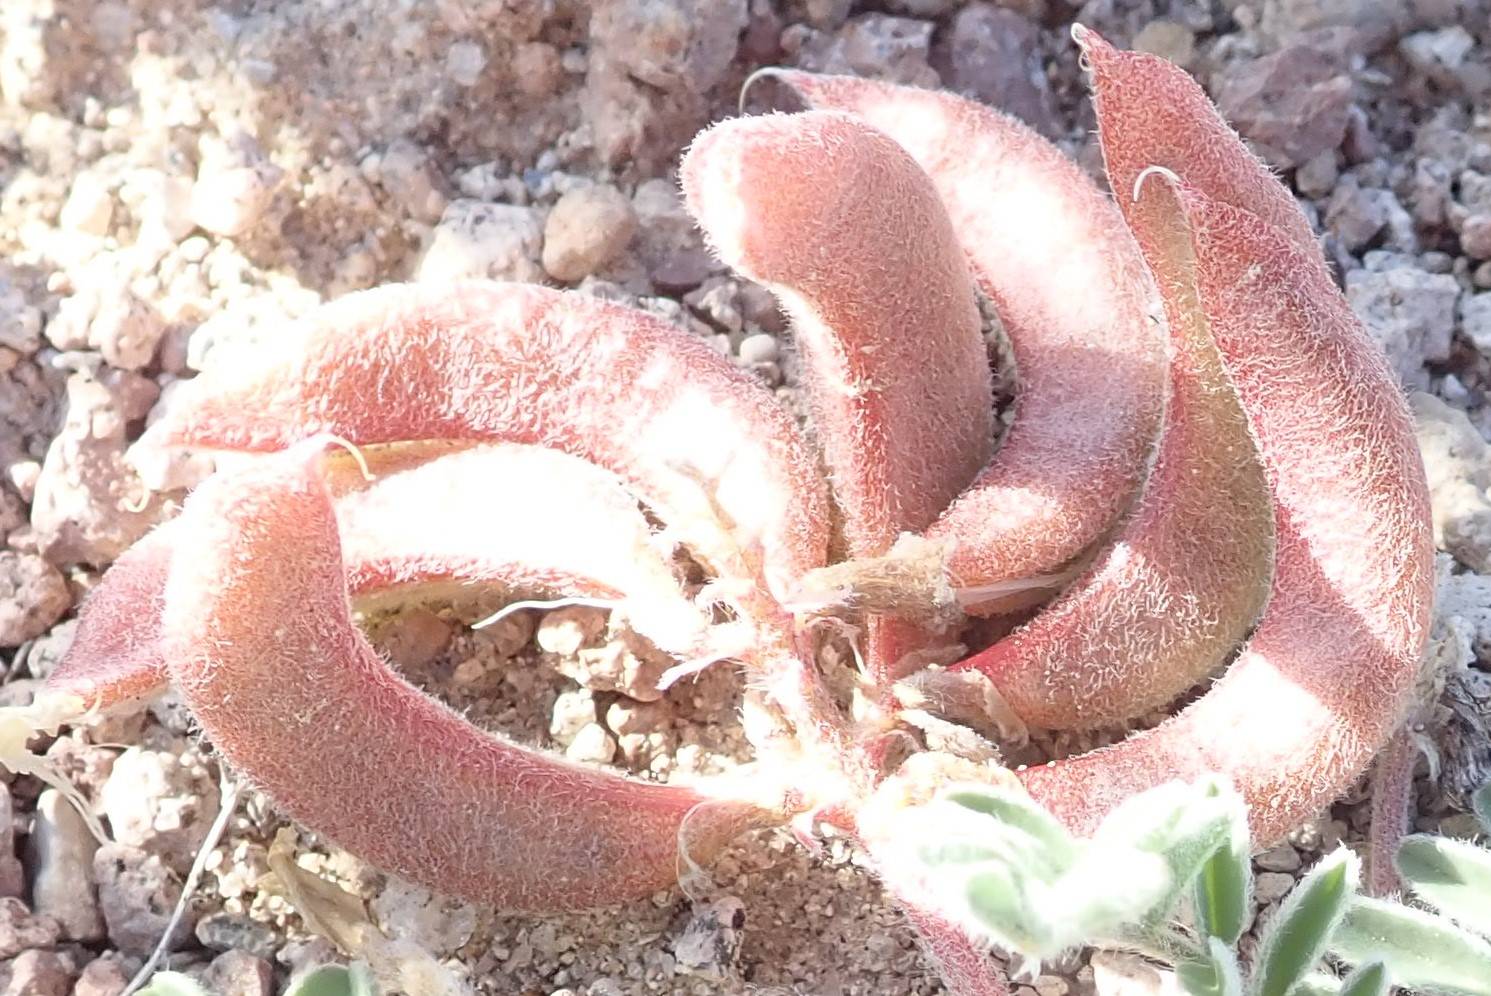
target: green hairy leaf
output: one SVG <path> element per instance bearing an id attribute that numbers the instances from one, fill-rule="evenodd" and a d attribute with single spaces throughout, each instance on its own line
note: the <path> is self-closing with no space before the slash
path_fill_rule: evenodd
<path id="1" fill-rule="evenodd" d="M 1155 904 L 1148 919 L 1156 921 L 1167 917 L 1186 888 L 1198 879 L 1216 854 L 1225 851 L 1239 855 L 1244 867 L 1240 889 L 1216 896 L 1228 904 L 1217 913 L 1236 922 L 1236 935 L 1226 936 L 1225 930 L 1209 931 L 1231 943 L 1241 933 L 1251 879 L 1247 853 L 1249 839 L 1246 820 L 1246 807 L 1240 795 L 1220 778 L 1206 778 L 1193 784 L 1171 783 L 1139 795 L 1118 807 L 1100 826 L 1095 837 L 1116 846 L 1122 844 L 1164 858 L 1171 874 L 1170 890 Z"/>
<path id="2" fill-rule="evenodd" d="M 994 788 L 967 788 L 953 791 L 944 796 L 947 801 L 970 811 L 994 818 L 999 823 L 1002 832 L 1018 831 L 1035 843 L 1058 865 L 1064 865 L 1075 859 L 1078 848 L 1077 842 L 1051 814 L 1021 790 Z"/>
<path id="3" fill-rule="evenodd" d="M 1486 783 L 1472 795 L 1472 809 L 1487 833 L 1491 835 L 1491 783 Z"/>
<path id="4" fill-rule="evenodd" d="M 1340 986 L 1340 996 L 1386 996 L 1389 986 L 1389 977 L 1386 969 L 1381 962 L 1373 962 L 1359 967 L 1348 976 Z"/>
<path id="5" fill-rule="evenodd" d="M 1054 927 L 1046 917 L 1029 878 L 997 865 L 967 880 L 966 899 L 970 910 L 996 945 L 1007 950 L 1034 956 L 1060 951 L 1061 945 L 1054 942 Z"/>
<path id="6" fill-rule="evenodd" d="M 335 965 L 323 965 L 311 970 L 291 984 L 283 996 L 378 996 L 377 987 L 367 966 L 359 961 L 349 966 Z"/>
<path id="7" fill-rule="evenodd" d="M 137 996 L 212 996 L 203 986 L 189 976 L 179 972 L 161 971 L 152 976 L 150 982 L 137 992 Z"/>
<path id="8" fill-rule="evenodd" d="M 1342 989 L 1342 980 L 1324 971 L 1316 971 L 1308 974 L 1298 983 L 1292 992 L 1290 996 L 1340 996 Z"/>
<path id="9" fill-rule="evenodd" d="M 1353 853 L 1343 847 L 1321 860 L 1284 900 L 1262 943 L 1253 988 L 1255 996 L 1286 996 L 1317 964 L 1325 953 L 1332 933 L 1347 912 L 1360 880 L 1360 862 Z"/>
<path id="10" fill-rule="evenodd" d="M 1484 935 L 1491 936 L 1491 852 L 1460 841 L 1432 835 L 1412 835 L 1403 840 L 1395 860 L 1398 870 L 1412 892 L 1460 924 Z"/>
<path id="11" fill-rule="evenodd" d="M 1387 901 L 1358 897 L 1332 936 L 1331 951 L 1347 962 L 1357 964 L 1381 960 L 1394 983 L 1420 992 L 1453 996 L 1491 996 L 1491 944 L 1454 925 L 1448 919 Z"/>
<path id="12" fill-rule="evenodd" d="M 928 808 L 917 827 L 938 826 L 938 837 L 910 849 L 929 878 L 964 907 L 981 932 L 1001 947 L 1031 957 L 1049 957 L 1072 947 L 1119 936 L 1131 925 L 1164 915 L 1186 882 L 1177 880 L 1173 868 L 1199 867 L 1202 848 L 1217 848 L 1231 825 L 1231 799 L 1214 783 L 1193 786 L 1165 786 L 1125 808 L 1091 840 L 1077 841 L 1041 807 L 1018 791 L 984 788 L 955 790 Z M 1184 852 L 1184 860 L 1177 860 L 1173 852 Z M 1143 803 L 1152 794 L 1154 805 Z"/>
<path id="13" fill-rule="evenodd" d="M 1207 959 L 1183 962 L 1176 967 L 1177 979 L 1187 996 L 1242 996 L 1243 987 L 1241 970 L 1235 954 L 1230 946 L 1213 937 L 1208 940 Z"/>
<path id="14" fill-rule="evenodd" d="M 1193 901 L 1198 929 L 1207 936 L 1217 938 L 1228 944 L 1235 944 L 1243 932 L 1249 913 L 1252 877 L 1247 838 L 1245 831 L 1216 850 L 1203 866 L 1194 883 Z"/>

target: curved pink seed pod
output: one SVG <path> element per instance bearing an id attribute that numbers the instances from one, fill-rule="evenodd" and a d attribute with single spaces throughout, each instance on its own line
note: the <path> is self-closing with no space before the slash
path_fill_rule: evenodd
<path id="1" fill-rule="evenodd" d="M 377 480 L 367 484 L 350 460 L 326 460 L 328 485 L 335 495 L 349 589 L 360 599 L 410 586 L 426 587 L 444 580 L 456 586 L 489 585 L 510 590 L 616 599 L 623 606 L 633 627 L 665 651 L 684 657 L 702 653 L 707 617 L 685 596 L 666 556 L 654 544 L 652 531 L 636 500 L 613 475 L 586 461 L 555 450 L 518 444 L 497 444 L 433 455 L 417 448 L 394 455 L 373 455 L 371 465 Z"/>
<path id="2" fill-rule="evenodd" d="M 1172 342 L 1170 387 L 1158 455 L 1139 503 L 1083 576 L 1024 627 L 961 664 L 987 673 L 1008 705 L 1029 725 L 1055 729 L 1086 728 L 1120 723 L 1169 702 L 1217 668 L 1246 636 L 1268 596 L 1273 560 L 1273 516 L 1271 498 L 1245 416 L 1215 348 L 1196 293 L 1189 241 L 1184 234 L 1153 247 L 1152 259 L 1166 305 Z"/>
<path id="3" fill-rule="evenodd" d="M 1320 263 L 1275 226 L 1185 185 L 1145 184 L 1142 200 L 1164 198 L 1170 226 L 1188 226 L 1199 292 L 1212 332 L 1254 430 L 1275 502 L 1277 560 L 1271 598 L 1253 637 L 1226 675 L 1200 701 L 1158 727 L 1110 748 L 1020 774 L 1031 793 L 1075 829 L 1087 833 L 1118 801 L 1162 782 L 1216 771 L 1231 778 L 1248 800 L 1255 846 L 1266 847 L 1340 795 L 1392 734 L 1412 693 L 1427 635 L 1432 587 L 1432 545 L 1427 489 L 1409 414 L 1384 358 L 1364 333 Z"/>
<path id="4" fill-rule="evenodd" d="M 740 831 L 766 821 L 763 811 L 745 803 L 715 801 L 687 788 L 639 783 L 562 762 L 485 734 L 394 675 L 352 625 L 332 503 L 304 448 L 254 464 L 241 474 L 209 480 L 190 497 L 183 512 L 180 553 L 173 557 L 165 594 L 163 645 L 171 678 L 216 748 L 294 818 L 370 862 L 435 890 L 521 912 L 542 913 L 601 906 L 647 894 L 675 882 L 681 843 L 692 858 L 709 857 Z"/>
<path id="5" fill-rule="evenodd" d="M 1320 244 L 1291 194 L 1259 159 L 1249 152 L 1197 83 L 1179 67 L 1157 56 L 1115 49 L 1097 33 L 1079 24 L 1071 30 L 1090 73 L 1095 105 L 1101 124 L 1103 151 L 1110 184 L 1119 198 L 1133 199 L 1135 178 L 1148 167 L 1164 167 L 1183 177 L 1187 183 L 1214 200 L 1247 210 L 1275 228 L 1305 256 L 1321 259 Z"/>
<path id="6" fill-rule="evenodd" d="M 975 476 L 988 458 L 992 441 L 992 386 L 971 277 L 946 211 L 926 173 L 894 141 L 848 114 L 813 112 L 723 121 L 696 138 L 680 170 L 688 205 L 723 260 L 742 274 L 773 289 L 792 319 L 814 417 L 843 524 L 847 554 L 857 557 L 883 555 L 903 532 L 923 530 Z M 878 674 L 924 642 L 920 628 L 891 619 L 870 619 L 865 651 L 871 671 Z"/>
<path id="7" fill-rule="evenodd" d="M 725 120 L 695 138 L 680 171 L 688 205 L 721 258 L 739 273 L 774 290 L 792 320 L 817 431 L 833 481 L 833 497 L 842 511 L 847 552 L 851 557 L 883 554 L 902 532 L 923 530 L 973 478 L 988 458 L 992 440 L 992 388 L 970 273 L 946 213 L 927 174 L 891 139 L 846 113 L 812 112 Z"/>
<path id="8" fill-rule="evenodd" d="M 46 693 L 76 697 L 78 716 L 93 710 L 103 711 L 155 696 L 164 690 L 166 676 L 160 655 L 159 624 L 164 587 L 172 553 L 181 531 L 175 519 L 158 526 L 135 543 L 118 558 L 81 605 L 74 640 L 43 685 Z"/>
<path id="9" fill-rule="evenodd" d="M 1142 261 L 1113 203 L 1057 148 L 1014 119 L 959 97 L 866 80 L 772 70 L 812 106 L 851 111 L 901 144 L 933 178 L 980 286 L 996 305 L 1009 339 L 1018 372 L 1016 416 L 991 464 L 929 530 L 930 537 L 957 541 L 949 565 L 954 583 L 972 604 L 979 588 L 1053 573 L 1098 539 L 1129 505 L 1142 482 L 1159 426 L 1165 379 L 1164 337 L 1147 315 L 1151 286 Z"/>
<path id="10" fill-rule="evenodd" d="M 634 627 L 663 649 L 681 656 L 704 653 L 706 618 L 682 592 L 664 556 L 649 544 L 649 526 L 633 499 L 610 474 L 575 457 L 536 447 L 501 443 L 459 451 L 430 451 L 427 447 L 366 454 L 376 479 L 369 484 L 350 461 L 329 459 L 324 463 L 336 506 L 349 590 L 361 602 L 403 597 L 411 586 L 428 595 L 436 587 L 492 586 L 505 590 L 614 599 L 625 608 Z M 182 529 L 174 519 L 150 533 L 119 558 L 84 604 L 75 641 L 47 679 L 47 691 L 77 696 L 82 710 L 111 708 L 161 692 L 167 680 L 159 646 L 159 624 L 168 566 Z"/>
<path id="11" fill-rule="evenodd" d="M 293 339 L 252 370 L 219 368 L 196 381 L 184 403 L 149 430 L 152 439 L 161 444 L 260 450 L 278 449 L 322 432 L 360 444 L 417 440 L 500 440 L 540 444 L 581 456 L 615 473 L 637 489 L 704 559 L 726 576 L 756 578 L 764 571 L 773 586 L 781 586 L 824 561 L 828 534 L 827 500 L 816 461 L 790 416 L 758 383 L 695 337 L 635 310 L 530 285 L 470 282 L 444 286 L 389 286 L 349 295 L 320 309 Z"/>

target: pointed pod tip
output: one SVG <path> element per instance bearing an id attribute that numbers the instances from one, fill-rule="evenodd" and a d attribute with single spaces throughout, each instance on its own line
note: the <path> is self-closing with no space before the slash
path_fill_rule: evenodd
<path id="1" fill-rule="evenodd" d="M 1116 53 L 1114 47 L 1098 32 L 1080 23 L 1074 23 L 1070 28 L 1071 37 L 1080 49 L 1081 57 L 1081 66 L 1084 71 L 1090 73 L 1094 71 L 1096 62 L 1107 59 Z"/>
<path id="2" fill-rule="evenodd" d="M 795 89 L 794 79 L 800 72 L 772 65 L 759 68 L 752 72 L 742 84 L 739 92 L 737 114 L 745 117 L 745 105 L 752 89 L 762 79 L 776 79 Z"/>
<path id="3" fill-rule="evenodd" d="M 1150 165 L 1141 170 L 1135 178 L 1132 191 L 1132 200 L 1136 203 L 1140 201 L 1145 181 L 1152 176 L 1160 176 L 1178 196 L 1182 190 L 1184 185 L 1180 177 L 1172 170 L 1166 167 L 1158 165 Z"/>

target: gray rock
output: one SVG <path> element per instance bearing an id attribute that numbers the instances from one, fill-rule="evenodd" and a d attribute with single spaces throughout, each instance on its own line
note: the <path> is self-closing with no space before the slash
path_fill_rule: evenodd
<path id="1" fill-rule="evenodd" d="M 1408 196 L 1413 218 L 1420 226 L 1435 227 L 1444 224 L 1447 216 L 1447 209 L 1451 202 L 1451 172 L 1445 164 L 1437 160 L 1421 158 L 1414 163 L 1414 173 L 1410 183 Z"/>
<path id="2" fill-rule="evenodd" d="M 1461 90 L 1473 97 L 1481 97 L 1491 90 L 1491 64 L 1484 54 L 1477 53 L 1476 38 L 1462 25 L 1457 24 L 1435 30 L 1416 32 L 1405 37 L 1399 42 L 1399 50 L 1411 66 L 1442 87 Z"/>
<path id="3" fill-rule="evenodd" d="M 273 968 L 269 962 L 249 952 L 235 950 L 226 952 L 214 958 L 207 968 L 196 975 L 206 990 L 214 996 L 271 996 L 273 980 Z"/>
<path id="4" fill-rule="evenodd" d="M 472 277 L 531 282 L 541 282 L 545 276 L 539 264 L 543 233 L 542 212 L 534 208 L 457 199 L 448 204 L 417 269 L 418 280 L 438 282 Z"/>
<path id="5" fill-rule="evenodd" d="M 1194 59 L 1196 42 L 1195 33 L 1189 26 L 1171 19 L 1159 18 L 1149 22 L 1134 38 L 1131 47 L 1135 50 L 1153 54 L 1184 67 L 1189 66 Z"/>
<path id="6" fill-rule="evenodd" d="M 31 872 L 31 897 L 37 912 L 53 916 L 62 926 L 67 938 L 80 941 L 95 941 L 104 937 L 104 926 L 93 881 L 93 857 L 99 846 L 81 816 L 56 790 L 49 789 L 40 795 L 27 844 L 27 862 Z"/>
<path id="7" fill-rule="evenodd" d="M 140 957 L 148 956 L 164 934 L 172 912 L 181 894 L 181 883 L 159 857 L 138 848 L 120 844 L 106 844 L 98 850 L 94 859 L 94 874 L 98 884 L 99 900 L 110 940 L 124 953 Z M 196 914 L 188 908 L 171 940 L 172 949 L 192 940 Z"/>
<path id="8" fill-rule="evenodd" d="M 0 279 L 0 346 L 24 355 L 35 353 L 41 346 L 42 315 L 40 309 L 30 303 L 23 292 L 8 280 Z"/>
<path id="9" fill-rule="evenodd" d="M 1484 260 L 1491 259 L 1491 213 L 1473 215 L 1465 219 L 1460 228 L 1460 237 L 1461 247 L 1466 256 L 1474 260 Z"/>
<path id="10" fill-rule="evenodd" d="M 389 196 L 411 217 L 426 224 L 433 224 L 440 220 L 448 202 L 441 189 L 441 181 L 425 150 L 407 139 L 399 139 L 391 143 L 378 160 L 376 174 L 379 183 Z"/>
<path id="11" fill-rule="evenodd" d="M 565 193 L 553 207 L 545 222 L 542 261 L 545 270 L 558 281 L 576 282 L 598 271 L 624 250 L 637 230 L 637 217 L 629 199 L 614 186 L 607 184 L 595 184 L 577 188 Z"/>
<path id="12" fill-rule="evenodd" d="M 0 784 L 0 897 L 21 897 L 26 890 L 25 871 L 15 853 L 14 826 L 14 804 L 8 787 Z"/>
<path id="13" fill-rule="evenodd" d="M 886 7 L 894 13 L 913 17 L 934 19 L 942 17 L 958 9 L 960 0 L 888 0 Z"/>
<path id="14" fill-rule="evenodd" d="M 477 912 L 475 907 L 459 901 L 434 895 L 426 889 L 391 876 L 384 889 L 372 901 L 369 908 L 382 928 L 391 938 L 407 939 L 440 957 L 450 956 L 470 941 L 477 926 Z"/>
<path id="15" fill-rule="evenodd" d="M 0 996 L 68 996 L 79 973 L 78 958 L 70 952 L 43 950 L 28 950 L 7 962 L 0 971 L 0 976 L 4 981 L 0 988 Z"/>
<path id="16" fill-rule="evenodd" d="M 596 5 L 590 19 L 591 44 L 637 79 L 664 90 L 685 90 L 700 94 L 721 81 L 735 55 L 740 34 L 747 24 L 747 0 L 613 0 Z"/>
<path id="17" fill-rule="evenodd" d="M 1057 131 L 1055 104 L 1045 72 L 1038 27 L 1020 14 L 988 2 L 974 2 L 959 10 L 935 51 L 933 61 L 948 88 L 1006 111 L 1049 136 Z"/>
<path id="18" fill-rule="evenodd" d="M 1093 985 L 1096 996 L 1157 996 L 1180 991 L 1173 971 L 1156 967 L 1138 955 L 1115 951 L 1095 951 L 1090 960 L 1093 976 Z"/>
<path id="19" fill-rule="evenodd" d="M 1456 179 L 1456 204 L 1464 210 L 1466 216 L 1491 214 L 1491 176 L 1477 169 L 1465 169 L 1460 171 Z"/>
<path id="20" fill-rule="evenodd" d="M 1466 294 L 1462 299 L 1460 305 L 1460 323 L 1462 332 L 1483 356 L 1491 360 L 1491 293 Z"/>
<path id="21" fill-rule="evenodd" d="M 1437 543 L 1462 563 L 1479 572 L 1491 572 L 1491 505 L 1487 489 L 1491 487 L 1491 448 L 1463 413 L 1431 395 L 1415 392 L 1410 398 L 1416 419 L 1417 436 L 1428 482 Z"/>
<path id="22" fill-rule="evenodd" d="M 480 43 L 470 40 L 461 40 L 451 45 L 447 51 L 445 63 L 448 76 L 459 86 L 466 88 L 474 87 L 480 80 L 488 61 L 486 53 Z"/>
<path id="23" fill-rule="evenodd" d="M 44 633 L 71 605 L 72 599 L 64 577 L 50 564 L 39 556 L 0 550 L 0 647 L 14 647 Z"/>
<path id="24" fill-rule="evenodd" d="M 1448 358 L 1454 326 L 1455 306 L 1461 290 L 1455 278 L 1447 274 L 1432 274 L 1418 268 L 1410 257 L 1384 252 L 1368 252 L 1365 268 L 1346 274 L 1346 297 L 1374 339 L 1382 346 L 1401 382 L 1410 387 L 1425 387 L 1429 381 L 1422 364 Z"/>
<path id="25" fill-rule="evenodd" d="M 79 372 L 67 379 L 67 409 L 64 423 L 48 449 L 36 487 L 31 516 L 41 554 L 56 564 L 84 563 L 98 565 L 109 563 L 148 530 L 162 512 L 162 499 L 157 494 L 149 497 L 140 511 L 131 511 L 142 495 L 136 477 L 124 460 L 126 426 L 131 419 L 142 417 L 155 399 L 152 393 L 147 400 L 136 390 L 136 383 L 146 380 L 130 373 L 97 378 Z"/>
<path id="26" fill-rule="evenodd" d="M 1317 155 L 1298 167 L 1295 174 L 1295 185 L 1301 194 L 1314 198 L 1323 198 L 1331 193 L 1335 187 L 1339 174 L 1339 157 L 1336 150 L 1328 150 Z"/>
<path id="27" fill-rule="evenodd" d="M 941 83 L 940 76 L 929 63 L 934 24 L 927 21 L 870 13 L 854 18 L 833 34 L 811 30 L 801 25 L 790 26 L 783 34 L 783 46 L 799 67 L 812 71 L 859 75 L 916 86 L 936 87 Z"/>
<path id="28" fill-rule="evenodd" d="M 70 648 L 75 637 L 78 620 L 73 618 L 56 623 L 45 634 L 31 642 L 28 652 L 22 657 L 18 654 L 15 662 L 16 666 L 24 665 L 25 672 L 34 678 L 45 679 Z"/>
<path id="29" fill-rule="evenodd" d="M 1387 242 L 1394 248 L 1409 252 L 1416 248 L 1413 221 L 1391 190 L 1372 187 L 1363 188 L 1354 176 L 1346 176 L 1337 184 L 1327 207 L 1325 221 L 1328 228 L 1337 236 L 1348 251 L 1357 253 L 1375 242 L 1384 230 L 1388 231 Z"/>
<path id="30" fill-rule="evenodd" d="M 280 939 L 273 928 L 244 915 L 224 912 L 215 912 L 202 917 L 196 925 L 195 936 L 204 947 L 216 951 L 242 950 L 261 958 L 272 959 L 280 944 Z"/>
<path id="31" fill-rule="evenodd" d="M 680 973 L 717 983 L 725 983 L 735 978 L 746 919 L 745 905 L 737 897 L 725 896 L 710 903 L 695 903 L 688 918 L 680 923 L 673 935 L 670 946 L 677 961 L 677 968 Z"/>
<path id="32" fill-rule="evenodd" d="M 111 952 L 89 962 L 83 969 L 73 989 L 73 996 L 119 996 L 124 990 L 133 976 L 135 969 L 124 961 L 118 953 Z"/>
<path id="33" fill-rule="evenodd" d="M 62 927 L 55 918 L 45 915 L 33 914 L 22 900 L 12 897 L 0 898 L 0 958 L 6 959 L 11 958 L 29 949 L 51 948 L 61 940 Z"/>
<path id="34" fill-rule="evenodd" d="M 1302 860 L 1298 852 L 1290 844 L 1284 843 L 1261 853 L 1255 856 L 1254 860 L 1258 867 L 1266 871 L 1281 872 L 1295 872 L 1302 866 Z"/>
<path id="35" fill-rule="evenodd" d="M 1381 49 L 1404 31 L 1424 24 L 1429 7 L 1441 0 L 1397 0 L 1387 3 L 1376 0 L 1263 0 L 1261 21 L 1264 35 L 1282 44 L 1298 37 L 1301 33 L 1323 28 L 1342 28 L 1353 32 L 1356 48 L 1365 53 Z"/>
<path id="36" fill-rule="evenodd" d="M 739 296 L 740 285 L 736 281 L 724 276 L 710 277 L 699 287 L 685 296 L 684 303 L 703 318 L 728 332 L 740 332 L 744 324 L 744 317 L 740 307 Z"/>
<path id="37" fill-rule="evenodd" d="M 780 359 L 781 351 L 780 343 L 775 336 L 764 333 L 757 333 L 743 337 L 737 351 L 740 361 L 747 366 L 766 363 L 775 363 Z"/>
<path id="38" fill-rule="evenodd" d="M 647 268 L 649 277 L 659 289 L 674 294 L 697 286 L 712 273 L 720 271 L 723 267 L 703 246 L 692 217 L 685 207 L 675 184 L 661 178 L 641 182 L 632 196 L 632 204 L 638 224 L 633 251 Z"/>
<path id="39" fill-rule="evenodd" d="M 1255 897 L 1257 902 L 1263 906 L 1280 900 L 1294 888 L 1295 880 L 1292 875 L 1280 872 L 1269 872 L 1265 871 L 1258 874 L 1255 879 Z"/>
<path id="40" fill-rule="evenodd" d="M 1340 146 L 1346 134 L 1353 92 L 1352 80 L 1330 54 L 1313 45 L 1295 44 L 1262 58 L 1234 63 L 1218 72 L 1215 99 L 1224 116 L 1274 165 L 1282 169 L 1293 168 L 1322 153 Z"/>

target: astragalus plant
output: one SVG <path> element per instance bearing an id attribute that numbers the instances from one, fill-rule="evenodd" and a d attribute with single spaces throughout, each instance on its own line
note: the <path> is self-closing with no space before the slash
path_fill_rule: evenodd
<path id="1" fill-rule="evenodd" d="M 384 286 L 330 303 L 255 365 L 222 366 L 200 378 L 148 435 L 153 444 L 267 454 L 201 485 L 179 516 L 122 557 L 85 606 L 76 645 L 24 722 L 53 723 L 174 685 L 224 759 L 295 819 L 375 864 L 440 891 L 530 914 L 604 905 L 651 893 L 752 826 L 831 824 L 867 846 L 955 992 L 1002 992 L 1002 976 L 977 939 L 891 866 L 888 816 L 952 781 L 1018 784 L 1072 832 L 1085 835 L 1134 794 L 1180 777 L 1227 776 L 1244 796 L 1254 846 L 1268 845 L 1342 793 L 1396 728 L 1415 682 L 1429 618 L 1432 546 L 1423 473 L 1406 408 L 1384 360 L 1338 294 L 1304 215 L 1180 69 L 1076 30 L 1093 86 L 1111 196 L 1031 130 L 994 110 L 948 95 L 856 79 L 774 71 L 809 109 L 724 122 L 701 134 L 681 164 L 685 199 L 721 258 L 774 291 L 792 320 L 810 418 L 808 431 L 757 381 L 688 333 L 627 308 L 533 285 Z M 352 601 L 477 586 L 605 602 L 680 663 L 673 677 L 724 659 L 744 673 L 757 764 L 746 776 L 692 786 L 648 784 L 567 762 L 484 733 L 398 677 L 353 624 Z M 927 750 L 919 734 L 961 673 L 988 677 L 974 705 L 1002 700 L 1025 723 L 1055 730 L 1115 726 L 1174 700 L 1227 667 L 1203 695 L 1162 724 L 1099 751 L 1011 772 L 978 748 L 961 758 Z M 996 446 L 990 373 L 977 305 L 980 291 L 999 313 L 1017 381 L 1012 420 Z M 956 659 L 968 618 L 1046 605 L 990 648 Z M 823 679 L 819 644 L 852 625 L 861 666 L 851 695 Z M 685 587 L 674 564 L 680 549 L 710 577 L 702 589 Z M 359 450 L 368 472 L 356 471 L 328 438 Z"/>
<path id="2" fill-rule="evenodd" d="M 1262 929 L 1251 958 L 1240 957 L 1238 943 L 1251 923 L 1253 885 L 1244 802 L 1230 786 L 1215 778 L 1192 784 L 1172 783 L 1135 795 L 1106 816 L 1090 839 L 1075 839 L 1056 819 L 1016 788 L 972 785 L 948 790 L 922 807 L 899 811 L 901 863 L 974 933 L 1021 960 L 1026 969 L 1069 948 L 1090 944 L 1133 950 L 1174 967 L 1178 990 L 1189 996 L 1382 996 L 1395 986 L 1442 996 L 1491 995 L 1491 852 L 1468 843 L 1429 834 L 1411 835 L 1399 847 L 1395 864 L 1413 897 L 1438 909 L 1437 913 L 1362 894 L 1360 860 L 1343 845 L 1317 863 L 1282 901 Z M 1491 785 L 1475 797 L 1483 832 L 1491 835 Z M 943 830 L 932 840 L 915 831 L 932 820 Z"/>

